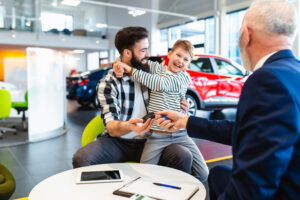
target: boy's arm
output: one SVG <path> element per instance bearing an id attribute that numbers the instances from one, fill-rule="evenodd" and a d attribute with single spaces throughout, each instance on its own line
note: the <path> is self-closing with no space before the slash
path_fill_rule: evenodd
<path id="1" fill-rule="evenodd" d="M 150 89 L 156 91 L 178 91 L 179 93 L 182 83 L 182 73 L 176 75 L 169 73 L 160 73 L 164 70 L 161 69 L 164 67 L 157 62 L 151 62 L 153 63 L 148 62 L 148 64 L 152 64 L 151 68 L 150 66 L 150 71 L 154 71 L 158 74 L 152 74 L 145 72 L 141 70 L 138 70 L 132 67 L 131 67 L 124 63 L 119 61 L 115 61 L 114 66 L 114 70 L 118 68 L 121 68 L 127 73 L 134 78 L 133 79 L 141 83 Z"/>
<path id="2" fill-rule="evenodd" d="M 185 73 L 174 74 L 170 73 L 150 74 L 141 70 L 133 69 L 131 69 L 132 73 L 132 77 L 136 80 L 144 85 L 150 89 L 154 91 L 160 91 L 173 92 L 180 91 L 182 87 L 182 85 L 188 85 L 189 81 L 189 79 L 186 75 Z M 161 65 L 157 65 L 157 67 L 162 67 Z M 162 72 L 162 69 L 157 72 Z"/>
<path id="3" fill-rule="evenodd" d="M 154 74 L 157 73 L 158 68 L 157 67 L 158 65 L 162 66 L 163 65 L 158 62 L 156 62 L 148 60 L 147 64 L 148 64 L 150 70 L 149 71 L 150 74 Z"/>
<path id="4" fill-rule="evenodd" d="M 119 78 L 123 77 L 124 72 L 129 73 L 130 73 L 130 68 L 128 67 L 132 67 L 126 64 L 122 62 L 121 62 L 120 58 L 116 58 L 116 59 L 113 64 L 113 69 L 115 74 L 117 78 Z M 156 62 L 155 62 L 148 60 L 147 65 L 148 63 L 149 69 L 149 73 L 153 74 L 154 73 L 155 73 L 157 63 L 158 64 L 160 63 Z"/>

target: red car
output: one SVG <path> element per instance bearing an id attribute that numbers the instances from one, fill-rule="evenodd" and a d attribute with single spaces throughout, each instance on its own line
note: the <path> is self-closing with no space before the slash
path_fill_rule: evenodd
<path id="1" fill-rule="evenodd" d="M 190 105 L 189 113 L 192 115 L 196 114 L 197 109 L 208 110 L 215 110 L 219 111 L 224 108 L 229 108 L 236 107 L 241 93 L 242 88 L 248 74 L 248 73 L 244 68 L 228 59 L 219 56 L 209 55 L 195 55 L 194 59 L 192 60 L 188 70 L 187 71 L 190 75 L 192 80 L 188 87 L 186 97 Z M 153 57 L 149 59 L 159 61 L 159 59 L 164 62 L 164 66 L 168 64 L 168 60 L 167 56 L 162 56 L 158 57 Z"/>

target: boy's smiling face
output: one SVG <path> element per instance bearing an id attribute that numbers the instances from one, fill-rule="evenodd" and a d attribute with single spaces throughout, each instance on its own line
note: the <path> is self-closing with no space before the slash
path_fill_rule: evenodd
<path id="1" fill-rule="evenodd" d="M 174 73 L 178 73 L 187 69 L 191 61 L 191 58 L 190 53 L 179 47 L 173 51 L 169 51 L 168 56 L 169 60 L 168 67 L 167 69 L 172 72 Z"/>

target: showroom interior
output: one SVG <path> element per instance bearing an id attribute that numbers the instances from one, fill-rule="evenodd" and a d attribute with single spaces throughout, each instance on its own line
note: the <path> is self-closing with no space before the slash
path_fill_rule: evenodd
<path id="1" fill-rule="evenodd" d="M 37 184 L 49 177 L 64 171 L 72 169 L 72 158 L 74 154 L 81 146 L 82 134 L 86 126 L 92 119 L 100 114 L 94 94 L 87 100 L 81 97 L 71 95 L 68 84 L 74 82 L 86 89 L 88 83 L 91 84 L 92 79 L 78 81 L 80 76 L 87 76 L 91 71 L 100 70 L 106 73 L 111 67 L 114 60 L 120 56 L 114 45 L 114 39 L 118 30 L 128 26 L 144 26 L 149 32 L 150 55 L 154 57 L 165 56 L 178 39 L 187 39 L 195 46 L 195 54 L 215 56 L 209 58 L 214 66 L 223 58 L 234 66 L 239 66 L 241 71 L 239 80 L 246 78 L 249 72 L 243 71 L 241 58 L 238 46 L 239 30 L 244 16 L 253 0 L 0 0 L 0 89 L 5 89 L 10 92 L 12 105 L 9 116 L 0 119 L 0 127 L 12 128 L 0 133 L 0 163 L 10 170 L 14 177 L 16 185 L 15 190 L 10 199 L 26 198 Z M 232 167 L 231 146 L 224 145 L 199 139 L 194 139 L 207 162 L 209 168 L 219 164 L 223 164 Z M 192 98 L 190 102 L 195 104 L 193 115 L 213 119 L 213 117 L 231 120 L 235 120 L 238 97 L 231 97 L 231 106 L 217 107 L 211 106 L 209 100 L 202 105 L 199 99 Z M 292 50 L 298 60 L 300 57 L 300 39 L 298 33 Z M 300 0 L 291 0 L 300 14 Z M 188 96 L 195 97 L 191 90 Z M 96 92 L 94 87 L 90 91 Z M 203 184 L 207 190 L 207 183 Z"/>

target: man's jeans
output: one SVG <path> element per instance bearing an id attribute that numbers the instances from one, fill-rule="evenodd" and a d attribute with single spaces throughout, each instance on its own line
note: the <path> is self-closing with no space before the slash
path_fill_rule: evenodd
<path id="1" fill-rule="evenodd" d="M 202 182 L 206 181 L 209 173 L 209 170 L 201 153 L 197 146 L 194 142 L 187 134 L 186 130 L 181 130 L 171 134 L 169 133 L 164 133 L 152 132 L 152 135 L 148 137 L 144 147 L 144 150 L 141 157 L 141 163 L 155 164 L 159 163 L 159 159 L 161 158 L 161 154 L 164 149 L 168 146 L 172 144 L 176 144 L 187 148 L 191 152 L 193 160 L 192 163 L 192 175 L 194 176 Z"/>
<path id="2" fill-rule="evenodd" d="M 99 137 L 94 141 L 79 149 L 75 154 L 73 158 L 73 168 L 98 164 L 115 163 L 132 161 L 139 162 L 144 146 L 146 140 L 134 139 L 122 139 L 117 137 L 112 137 L 107 135 Z M 159 165 L 170 167 L 189 173 L 191 172 L 192 161 L 193 159 L 192 155 L 188 149 L 180 145 L 172 144 L 165 148 L 160 158 Z"/>

